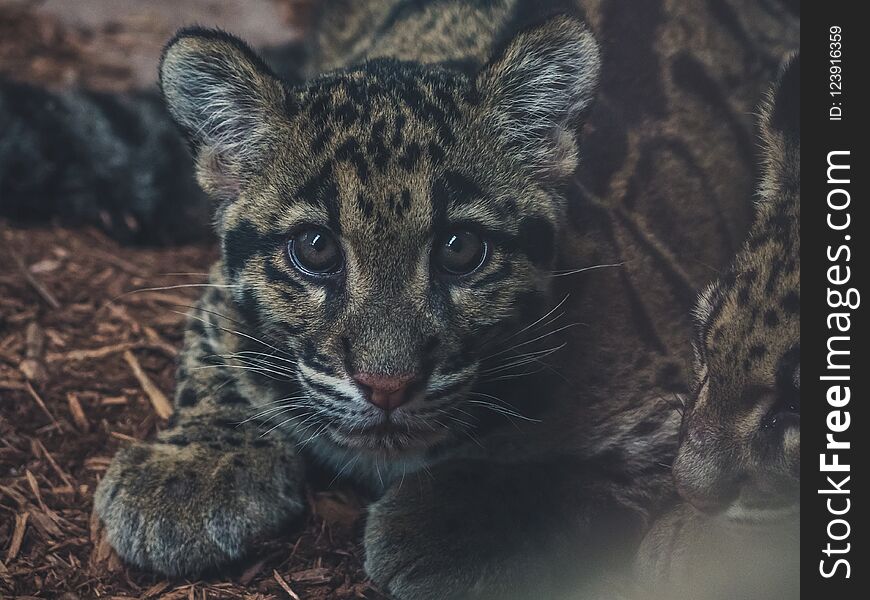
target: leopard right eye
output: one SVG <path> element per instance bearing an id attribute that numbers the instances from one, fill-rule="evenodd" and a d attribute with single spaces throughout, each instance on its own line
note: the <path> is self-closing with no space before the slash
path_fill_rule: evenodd
<path id="1" fill-rule="evenodd" d="M 344 258 L 339 244 L 331 232 L 321 227 L 311 226 L 299 230 L 289 240 L 287 246 L 287 254 L 292 265 L 298 270 L 306 275 L 320 277 L 332 276 L 340 272 L 343 266 Z"/>

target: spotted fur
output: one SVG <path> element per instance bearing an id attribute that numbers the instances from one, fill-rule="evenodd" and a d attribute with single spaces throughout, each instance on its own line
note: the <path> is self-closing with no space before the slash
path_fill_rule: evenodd
<path id="1" fill-rule="evenodd" d="M 793 511 L 799 501 L 800 335 L 800 198 L 799 59 L 793 60 L 763 110 L 762 136 L 766 151 L 765 171 L 757 203 L 757 217 L 744 248 L 739 252 L 731 269 L 703 292 L 697 304 L 696 389 L 684 412 L 684 439 L 674 468 L 679 488 L 689 500 L 711 510 L 727 508 L 727 518 L 764 521 L 766 512 Z"/>
<path id="2" fill-rule="evenodd" d="M 247 45 L 223 32 L 185 29 L 167 46 L 161 66 L 161 87 L 168 109 L 190 144 L 198 182 L 213 199 L 222 257 L 211 273 L 210 288 L 192 312 L 180 361 L 174 421 L 156 440 L 119 451 L 97 491 L 95 507 L 116 550 L 133 564 L 170 575 L 193 574 L 224 565 L 254 550 L 257 541 L 301 513 L 306 465 L 316 465 L 367 487 L 379 498 L 370 506 L 364 539 L 367 571 L 387 592 L 400 599 L 561 597 L 567 589 L 597 589 L 605 572 L 626 564 L 650 518 L 675 495 L 669 473 L 679 427 L 673 399 L 685 394 L 691 349 L 684 335 L 695 289 L 733 254 L 747 219 L 741 201 L 753 181 L 748 114 L 781 54 L 796 42 L 797 22 L 775 2 L 676 0 L 561 2 L 429 0 L 324 1 L 303 83 L 281 82 Z M 286 251 L 293 234 L 310 223 L 330 231 L 340 243 L 344 268 L 333 277 L 313 277 L 295 268 Z M 482 267 L 465 277 L 447 278 L 431 267 L 434 243 L 456 226 L 472 230 L 488 242 Z M 414 372 L 413 399 L 385 416 L 350 377 L 362 371 L 395 375 Z"/>
<path id="3" fill-rule="evenodd" d="M 764 171 L 756 205 L 756 220 L 729 270 L 701 294 L 696 306 L 695 375 L 694 390 L 684 407 L 681 442 L 674 466 L 676 486 L 686 502 L 656 524 L 641 549 L 641 565 L 646 577 L 685 586 L 683 594 L 706 580 L 710 598 L 733 597 L 736 589 L 754 590 L 754 597 L 782 598 L 796 591 L 798 559 L 794 550 L 798 545 L 800 456 L 800 57 L 790 60 L 762 109 L 761 135 L 764 146 Z M 735 572 L 754 573 L 737 589 L 730 576 Z"/>

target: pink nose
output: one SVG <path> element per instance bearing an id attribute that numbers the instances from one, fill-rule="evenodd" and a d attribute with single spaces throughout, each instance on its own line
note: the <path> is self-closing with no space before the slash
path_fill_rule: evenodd
<path id="1" fill-rule="evenodd" d="M 407 402 L 411 398 L 407 392 L 409 385 L 415 380 L 416 376 L 412 374 L 393 376 L 361 372 L 354 375 L 353 378 L 362 389 L 367 400 L 376 406 L 386 411 L 391 411 Z"/>

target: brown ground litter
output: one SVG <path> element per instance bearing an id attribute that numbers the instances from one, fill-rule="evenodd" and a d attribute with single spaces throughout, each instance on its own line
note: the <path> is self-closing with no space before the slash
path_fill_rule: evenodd
<path id="1" fill-rule="evenodd" d="M 165 425 L 161 396 L 171 397 L 176 349 L 181 341 L 184 308 L 197 297 L 197 288 L 126 294 L 132 290 L 201 282 L 215 252 L 209 245 L 156 249 L 122 248 L 95 230 L 52 227 L 20 228 L 0 220 L 0 595 L 74 598 L 107 597 L 160 598 L 284 598 L 381 598 L 362 573 L 359 534 L 362 514 L 359 501 L 350 490 L 313 491 L 309 496 L 310 514 L 279 539 L 264 542 L 260 554 L 212 581 L 169 581 L 124 567 L 107 545 L 91 515 L 93 490 L 115 451 L 124 444 L 151 437 Z M 42 286 L 59 303 L 55 309 L 34 285 Z M 14 264 L 22 263 L 30 277 L 25 277 Z"/>

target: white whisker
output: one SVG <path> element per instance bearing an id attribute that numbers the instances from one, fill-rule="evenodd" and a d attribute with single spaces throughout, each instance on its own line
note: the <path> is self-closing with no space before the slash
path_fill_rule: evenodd
<path id="1" fill-rule="evenodd" d="M 482 406 L 509 417 L 514 417 L 531 422 L 540 422 L 540 420 L 531 418 L 521 414 L 512 408 L 508 407 L 507 403 L 495 396 L 486 393 L 471 391 L 469 394 L 483 397 L 491 399 L 502 404 L 497 404 L 480 400 L 466 399 L 466 402 Z"/>
<path id="2" fill-rule="evenodd" d="M 568 276 L 592 270 L 606 268 L 621 267 L 626 263 L 624 261 L 619 263 L 603 264 L 594 265 L 582 268 L 574 269 L 573 270 L 557 271 L 552 272 L 551 276 L 556 277 Z"/>
<path id="3" fill-rule="evenodd" d="M 527 341 L 519 343 L 511 347 L 489 355 L 482 360 L 488 360 L 495 357 L 543 339 L 575 326 L 586 324 L 576 322 L 574 323 L 570 323 L 553 330 Z"/>
<path id="4" fill-rule="evenodd" d="M 566 294 L 561 301 L 557 304 L 541 317 L 529 325 L 518 331 L 501 342 L 503 343 L 531 329 L 546 319 L 563 305 L 569 298 L 570 294 Z"/>

